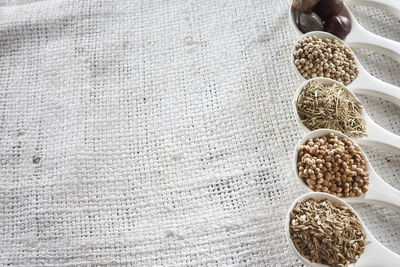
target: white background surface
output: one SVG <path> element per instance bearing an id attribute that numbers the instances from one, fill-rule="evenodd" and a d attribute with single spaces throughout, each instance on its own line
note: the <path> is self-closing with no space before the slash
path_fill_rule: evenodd
<path id="1" fill-rule="evenodd" d="M 290 102 L 300 81 L 289 64 L 291 45 L 297 37 L 289 25 L 287 15 L 290 1 L 110 1 L 57 1 L 1 1 L 0 16 L 0 265 L 95 265 L 238 265 L 301 266 L 289 250 L 284 233 L 284 217 L 291 202 L 303 192 L 291 172 L 290 159 L 295 144 L 303 134 L 295 121 Z M 387 208 L 353 205 L 377 239 L 395 252 L 400 253 L 400 216 Z M 352 8 L 362 25 L 380 35 L 400 41 L 400 22 L 387 13 L 371 8 Z M 362 50 L 356 52 L 364 65 L 374 76 L 400 86 L 399 64 L 381 55 Z M 383 100 L 361 97 L 368 113 L 384 127 L 400 135 L 400 108 Z M 394 187 L 400 190 L 400 156 L 366 148 L 369 158 L 379 174 Z"/>

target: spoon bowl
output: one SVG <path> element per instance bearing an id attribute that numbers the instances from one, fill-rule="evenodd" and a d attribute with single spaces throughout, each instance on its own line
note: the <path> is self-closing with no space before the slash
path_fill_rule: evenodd
<path id="1" fill-rule="evenodd" d="M 343 8 L 339 14 L 345 16 L 351 20 L 352 27 L 350 32 L 344 40 L 352 47 L 357 48 L 362 48 L 371 49 L 384 54 L 400 62 L 400 43 L 377 35 L 367 30 L 359 24 L 350 10 L 344 2 Z M 289 19 L 290 23 L 294 29 L 299 35 L 303 34 L 298 28 L 296 23 L 295 10 L 290 4 L 289 13 Z"/>
<path id="2" fill-rule="evenodd" d="M 289 10 L 289 17 L 290 23 L 292 27 L 296 32 L 298 35 L 302 35 L 304 34 L 298 27 L 296 21 L 296 9 L 294 9 L 291 3 Z M 351 17 L 352 14 L 351 13 L 348 7 L 344 4 L 343 8 L 339 14 L 339 15 L 344 16 L 345 16 L 350 19 L 352 23 L 352 28 L 353 26 L 353 21 Z M 347 39 L 346 37 L 345 41 Z"/>
<path id="3" fill-rule="evenodd" d="M 322 264 L 315 263 L 310 261 L 301 255 L 297 249 L 296 249 L 290 236 L 290 221 L 291 223 L 290 215 L 297 203 L 303 201 L 310 199 L 318 200 L 322 200 L 326 199 L 330 201 L 334 204 L 348 207 L 357 217 L 366 235 L 366 247 L 357 262 L 351 265 L 352 267 L 371 266 L 379 266 L 383 267 L 388 266 L 399 266 L 400 262 L 400 256 L 383 246 L 380 242 L 376 240 L 367 228 L 355 210 L 348 204 L 344 201 L 330 194 L 313 192 L 305 194 L 297 198 L 290 206 L 286 217 L 285 228 L 285 232 L 289 245 L 291 249 L 297 257 L 299 259 L 308 266 L 318 267 L 327 266 Z"/>
<path id="4" fill-rule="evenodd" d="M 365 121 L 366 125 L 366 136 L 354 138 L 359 144 L 367 145 L 371 146 L 392 152 L 396 153 L 400 153 L 400 136 L 399 136 L 388 131 L 374 122 L 368 114 L 366 113 L 364 107 L 362 110 L 362 115 Z M 340 83 L 334 80 L 326 78 L 318 77 L 319 78 L 314 78 L 304 81 L 298 88 L 295 94 L 292 102 L 292 106 L 294 110 L 296 118 L 300 125 L 306 132 L 311 131 L 302 122 L 297 111 L 297 105 L 296 107 L 297 100 L 304 86 L 306 86 L 309 82 L 314 81 L 320 82 L 325 85 L 329 85 L 336 84 L 344 88 L 347 93 L 361 103 L 361 102 L 354 94 L 354 93 Z"/>
<path id="5" fill-rule="evenodd" d="M 295 43 L 292 48 L 292 58 L 291 63 L 294 68 L 299 76 L 303 79 L 305 79 L 301 74 L 294 63 L 294 53 L 296 49 L 296 46 L 301 40 L 310 36 L 315 36 L 323 40 L 327 38 L 337 40 L 342 44 L 349 49 L 350 53 L 353 55 L 358 68 L 359 72 L 357 76 L 348 86 L 349 89 L 358 94 L 367 95 L 375 97 L 381 97 L 381 98 L 394 103 L 400 106 L 400 87 L 398 87 L 380 80 L 376 78 L 366 71 L 354 53 L 348 45 L 339 38 L 329 33 L 320 31 L 314 31 L 305 34 L 300 37 Z"/>
<path id="6" fill-rule="evenodd" d="M 358 197 L 344 197 L 340 198 L 347 202 L 352 203 L 360 203 L 377 204 L 394 210 L 400 213 L 400 192 L 385 182 L 376 172 L 369 161 L 365 153 L 357 143 L 353 140 L 347 136 L 340 132 L 329 129 L 319 129 L 310 132 L 305 135 L 297 144 L 293 154 L 293 165 L 295 174 L 301 184 L 306 190 L 310 192 L 315 192 L 310 188 L 309 188 L 302 178 L 298 174 L 297 168 L 298 156 L 298 148 L 306 143 L 306 140 L 324 136 L 328 135 L 329 133 L 333 133 L 339 136 L 347 139 L 351 141 L 354 146 L 358 147 L 362 154 L 366 163 L 369 174 L 369 179 L 370 183 L 368 187 L 369 189 L 366 193 L 362 193 L 362 195 Z"/>

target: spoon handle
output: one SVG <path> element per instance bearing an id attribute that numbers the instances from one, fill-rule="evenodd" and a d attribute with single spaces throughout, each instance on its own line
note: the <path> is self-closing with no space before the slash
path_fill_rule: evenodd
<path id="1" fill-rule="evenodd" d="M 370 204 L 376 203 L 380 204 L 380 205 L 394 210 L 400 213 L 400 191 L 394 188 L 387 183 L 370 167 L 370 181 L 369 190 L 366 194 L 364 200 L 365 203 L 372 203 Z"/>
<path id="2" fill-rule="evenodd" d="M 355 93 L 360 94 L 367 95 L 375 97 L 380 97 L 399 106 L 400 106 L 400 87 L 393 85 L 376 78 L 363 69 L 360 69 L 359 77 L 358 77 L 347 87 Z"/>
<path id="3" fill-rule="evenodd" d="M 359 48 L 369 48 L 373 49 L 378 52 L 380 52 L 394 59 L 400 63 L 400 42 L 388 39 L 377 35 L 369 31 L 364 28 L 354 20 L 351 33 L 347 36 L 346 40 L 352 47 Z"/>
<path id="4" fill-rule="evenodd" d="M 400 1 L 396 0 L 346 0 L 346 4 L 353 6 L 357 5 L 368 6 L 369 6 L 385 10 L 397 17 L 400 18 Z"/>
<path id="5" fill-rule="evenodd" d="M 360 258 L 356 263 L 355 266 L 372 267 L 377 267 L 375 266 L 383 267 L 387 267 L 400 266 L 400 256 L 387 248 L 381 244 L 378 240 L 371 236 L 370 239 L 371 242 L 367 244 L 363 253 Z"/>
<path id="6" fill-rule="evenodd" d="M 388 151 L 392 152 L 397 154 L 400 153 L 400 136 L 392 133 L 375 123 L 369 116 L 365 116 L 367 136 L 357 139 L 358 144 L 370 145 Z"/>

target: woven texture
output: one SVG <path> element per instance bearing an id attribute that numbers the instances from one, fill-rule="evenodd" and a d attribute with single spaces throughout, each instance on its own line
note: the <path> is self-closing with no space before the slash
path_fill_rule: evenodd
<path id="1" fill-rule="evenodd" d="M 27 266 L 121 265 L 152 266 L 218 265 L 301 266 L 289 250 L 284 231 L 284 223 L 288 205 L 304 192 L 291 172 L 291 157 L 294 146 L 303 134 L 295 119 L 290 102 L 301 80 L 290 66 L 290 49 L 297 35 L 289 25 L 287 14 L 290 1 L 255 0 L 217 1 L 213 0 L 185 1 L 93 1 L 16 1 L 0 1 L 0 265 Z M 353 205 L 377 239 L 395 252 L 400 253 L 400 215 L 381 206 Z M 363 26 L 379 34 L 400 41 L 400 22 L 389 14 L 375 9 L 357 7 L 353 10 Z M 374 76 L 400 86 L 400 65 L 391 59 L 360 49 L 357 53 L 365 66 Z M 400 108 L 383 100 L 361 97 L 368 112 L 383 127 L 400 135 Z M 365 148 L 377 172 L 394 187 L 400 189 L 400 156 L 373 149 Z"/>

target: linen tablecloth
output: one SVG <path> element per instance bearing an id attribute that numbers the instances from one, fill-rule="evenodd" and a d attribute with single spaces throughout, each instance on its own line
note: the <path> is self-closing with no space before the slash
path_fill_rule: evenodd
<path id="1" fill-rule="evenodd" d="M 304 191 L 294 177 L 291 162 L 294 146 L 304 133 L 296 123 L 291 103 L 295 90 L 302 82 L 290 65 L 290 49 L 297 36 L 287 20 L 290 1 L 254 0 L 217 1 L 211 0 L 122 1 L 102 0 L 75 1 L 71 0 L 25 1 L 0 1 L 0 265 L 23 266 L 125 265 L 148 266 L 225 265 L 248 266 L 302 266 L 289 250 L 284 231 L 285 218 L 289 204 Z M 400 253 L 400 215 L 386 208 L 359 204 L 353 206 L 378 240 L 396 253 Z M 376 9 L 353 7 L 355 15 L 365 27 L 383 36 L 400 41 L 400 22 L 388 13 Z M 366 50 L 356 50 L 360 60 L 374 76 L 400 86 L 400 65 L 391 59 Z M 386 101 L 369 97 L 360 97 L 367 111 L 383 127 L 400 135 L 400 108 Z M 389 183 L 400 190 L 400 156 L 364 147 L 376 171 Z"/>

